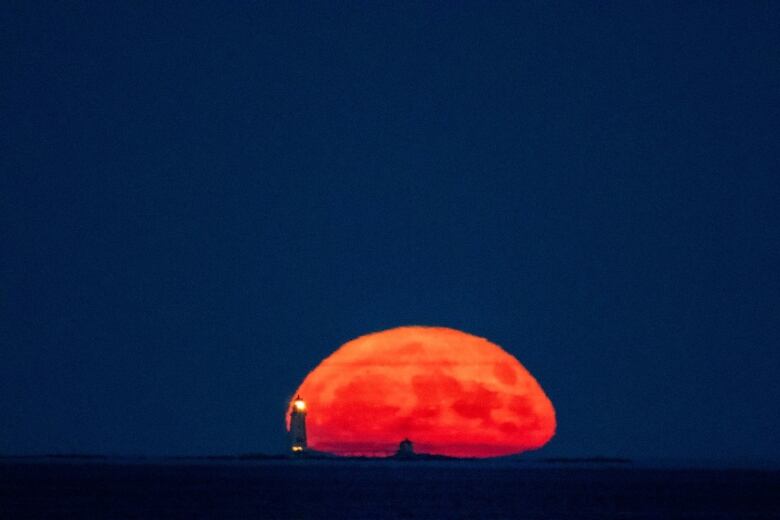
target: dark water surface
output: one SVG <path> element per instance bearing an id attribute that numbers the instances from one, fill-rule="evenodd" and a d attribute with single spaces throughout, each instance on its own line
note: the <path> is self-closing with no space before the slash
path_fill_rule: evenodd
<path id="1" fill-rule="evenodd" d="M 387 461 L 367 462 L 336 461 L 268 461 L 247 463 L 102 463 L 0 462 L 0 517 L 5 518 L 372 518 L 632 518 L 780 518 L 780 472 L 755 470 L 675 469 L 620 467 L 532 467 L 515 464 L 448 463 Z"/>

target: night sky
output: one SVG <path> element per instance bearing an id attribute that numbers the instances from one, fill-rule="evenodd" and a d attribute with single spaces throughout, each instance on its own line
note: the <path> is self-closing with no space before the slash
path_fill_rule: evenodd
<path id="1" fill-rule="evenodd" d="M 446 325 L 488 338 L 516 356 L 541 384 L 556 407 L 559 433 L 539 454 L 780 460 L 780 146 L 780 5 L 775 2 L 575 2 L 396 4 L 195 5 L 191 2 L 151 2 L 143 6 L 20 1 L 4 4 L 0 28 L 0 454 L 90 452 L 167 455 L 284 451 L 286 401 L 308 372 L 340 344 L 368 332 L 405 324 Z"/>

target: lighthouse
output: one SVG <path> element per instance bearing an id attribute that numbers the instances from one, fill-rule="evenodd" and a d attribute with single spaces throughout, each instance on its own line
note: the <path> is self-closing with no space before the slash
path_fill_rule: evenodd
<path id="1" fill-rule="evenodd" d="M 306 412 L 307 410 L 305 401 L 298 394 L 292 405 L 290 415 L 290 428 L 289 432 L 292 452 L 297 453 L 301 453 L 307 448 L 306 427 Z"/>

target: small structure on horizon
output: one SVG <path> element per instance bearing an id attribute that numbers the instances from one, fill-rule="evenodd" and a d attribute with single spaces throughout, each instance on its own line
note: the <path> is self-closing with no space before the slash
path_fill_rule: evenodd
<path id="1" fill-rule="evenodd" d="M 411 457 L 416 456 L 413 447 L 413 442 L 406 438 L 400 442 L 399 447 L 395 455 L 397 457 Z"/>
<path id="2" fill-rule="evenodd" d="M 305 451 L 307 447 L 306 426 L 306 415 L 307 409 L 305 401 L 298 394 L 292 405 L 290 415 L 290 428 L 289 432 L 291 444 L 291 449 L 293 453 L 301 453 Z"/>

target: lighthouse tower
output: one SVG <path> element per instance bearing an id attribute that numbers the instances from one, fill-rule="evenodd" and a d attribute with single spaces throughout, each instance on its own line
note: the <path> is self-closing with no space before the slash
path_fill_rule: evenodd
<path id="1" fill-rule="evenodd" d="M 290 415 L 290 430 L 289 430 L 291 445 L 291 450 L 295 453 L 303 452 L 307 448 L 306 427 L 305 421 L 306 419 L 306 402 L 298 395 L 292 405 Z"/>

